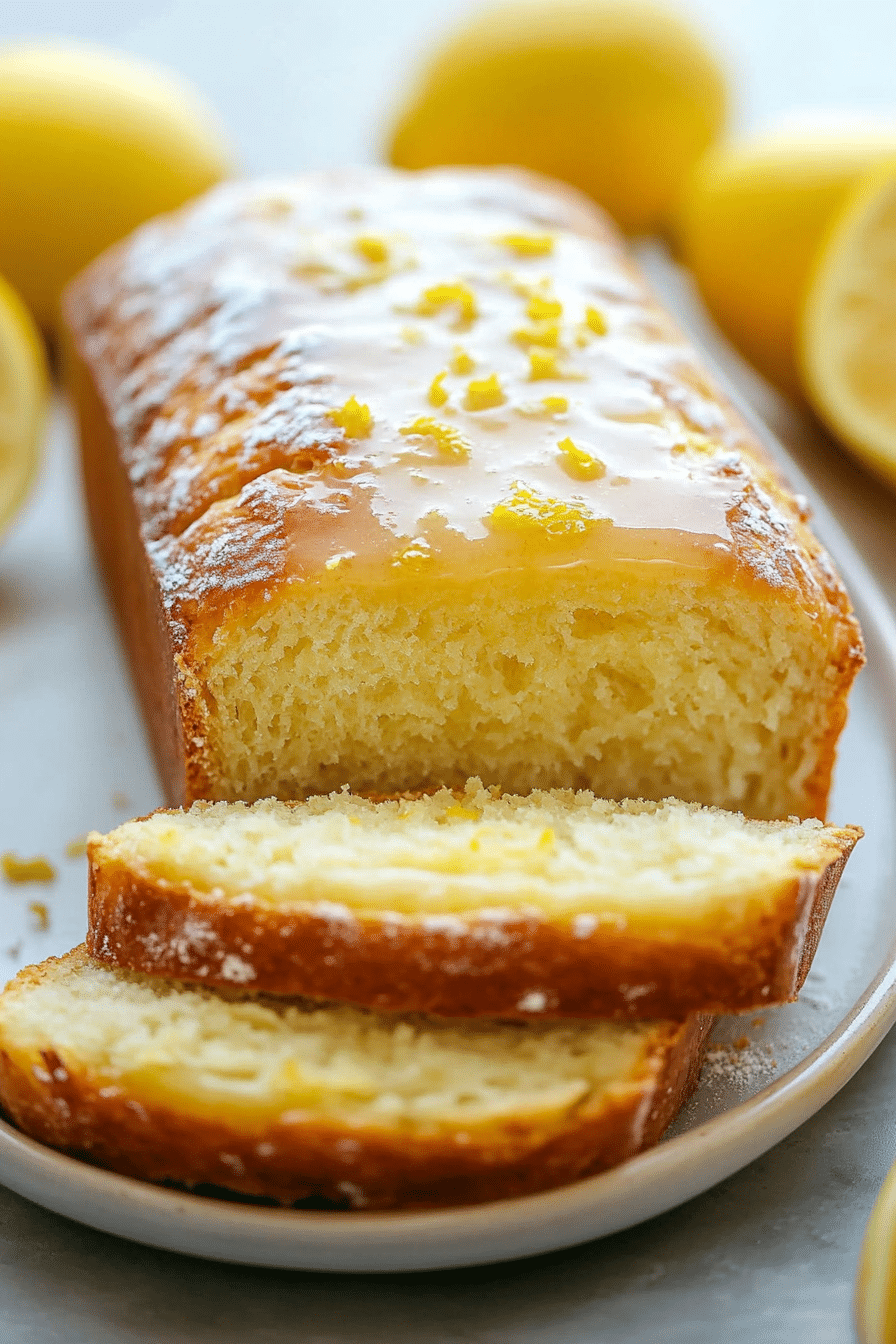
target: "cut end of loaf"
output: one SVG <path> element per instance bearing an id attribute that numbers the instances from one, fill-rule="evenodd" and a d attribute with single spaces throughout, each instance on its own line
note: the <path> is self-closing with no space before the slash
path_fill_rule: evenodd
<path id="1" fill-rule="evenodd" d="M 202 743 L 188 788 L 189 797 L 239 799 L 304 797 L 343 786 L 382 793 L 445 785 L 460 788 L 470 774 L 519 794 L 538 788 L 589 788 L 605 798 L 679 796 L 765 818 L 823 815 L 846 686 L 853 673 L 836 657 L 840 628 L 820 628 L 816 616 L 744 586 L 633 583 L 581 571 L 557 570 L 463 585 L 352 588 L 332 582 L 305 593 L 299 606 L 286 594 L 256 604 L 240 619 L 221 624 L 212 641 L 192 651 L 185 717 L 193 739 Z"/>

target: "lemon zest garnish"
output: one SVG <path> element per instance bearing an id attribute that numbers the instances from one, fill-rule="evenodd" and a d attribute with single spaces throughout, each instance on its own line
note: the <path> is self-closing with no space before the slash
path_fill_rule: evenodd
<path id="1" fill-rule="evenodd" d="M 467 410 L 476 411 L 488 409 L 504 404 L 506 398 L 497 375 L 494 373 L 487 378 L 469 381 L 464 404 Z"/>
<path id="2" fill-rule="evenodd" d="M 559 300 L 545 297 L 534 292 L 530 297 L 526 310 L 527 317 L 531 320 L 537 322 L 553 320 L 562 317 L 563 305 Z"/>
<path id="3" fill-rule="evenodd" d="M 594 333 L 601 336 L 606 335 L 608 329 L 605 318 L 601 312 L 593 306 L 586 307 L 586 326 Z"/>
<path id="4" fill-rule="evenodd" d="M 347 438 L 352 439 L 366 438 L 370 435 L 373 424 L 373 418 L 369 406 L 363 403 L 359 403 L 355 397 L 351 395 L 341 408 L 332 409 L 329 413 L 331 419 L 338 427 L 342 428 Z"/>
<path id="5" fill-rule="evenodd" d="M 542 406 L 550 413 L 565 413 L 568 409 L 568 398 L 561 396 L 548 396 L 542 399 Z"/>
<path id="6" fill-rule="evenodd" d="M 462 323 L 472 323 L 479 315 L 475 296 L 468 286 L 459 281 L 435 285 L 424 291 L 415 310 L 420 314 L 426 316 L 433 316 L 447 306 L 457 305 Z"/>
<path id="7" fill-rule="evenodd" d="M 548 379 L 560 378 L 562 375 L 558 366 L 558 355 L 557 351 L 534 345 L 529 351 L 530 367 L 530 380 L 534 381 Z"/>
<path id="8" fill-rule="evenodd" d="M 495 239 L 498 243 L 514 251 L 520 257 L 538 257 L 550 255 L 554 248 L 554 237 L 548 234 L 541 235 L 507 234 Z"/>
<path id="9" fill-rule="evenodd" d="M 450 460 L 463 461 L 469 459 L 471 444 L 456 427 L 441 423 L 429 417 L 420 417 L 411 424 L 400 429 L 399 433 L 404 436 L 420 436 L 434 441 L 440 453 Z"/>
<path id="10" fill-rule="evenodd" d="M 510 496 L 495 507 L 490 516 L 491 524 L 500 530 L 519 531 L 541 530 L 553 537 L 565 537 L 585 533 L 600 523 L 610 521 L 596 517 L 582 501 L 562 501 L 542 494 L 520 482 L 515 482 Z"/>
<path id="11" fill-rule="evenodd" d="M 448 808 L 443 815 L 443 820 L 448 818 L 455 819 L 478 821 L 481 816 L 481 812 L 464 807 L 459 803 Z"/>
<path id="12" fill-rule="evenodd" d="M 447 371 L 442 371 L 433 378 L 428 390 L 427 397 L 430 404 L 435 407 L 440 407 L 446 403 L 449 398 L 449 394 L 446 389 L 442 386 L 442 382 L 447 375 Z"/>
<path id="13" fill-rule="evenodd" d="M 451 372 L 458 375 L 464 375 L 470 373 L 475 366 L 475 362 L 471 356 L 461 346 L 455 346 L 454 354 L 450 363 Z"/>
<path id="14" fill-rule="evenodd" d="M 35 924 L 38 931 L 46 931 L 50 926 L 50 916 L 48 907 L 44 902 L 34 901 L 29 903 L 28 909 L 34 918 Z"/>
<path id="15" fill-rule="evenodd" d="M 605 464 L 598 458 L 578 447 L 571 439 L 567 437 L 560 441 L 558 445 L 562 465 L 569 475 L 579 480 L 587 481 L 601 479 L 606 473 Z"/>
<path id="16" fill-rule="evenodd" d="M 0 856 L 0 865 L 7 880 L 16 883 L 39 882 L 50 882 L 55 881 L 57 875 L 55 869 L 46 858 L 39 856 L 29 859 L 21 859 L 10 851 Z"/>
<path id="17" fill-rule="evenodd" d="M 543 831 L 539 839 L 538 844 L 538 849 L 549 849 L 554 847 L 555 843 L 555 833 L 552 827 L 546 827 Z"/>
<path id="18" fill-rule="evenodd" d="M 389 249 L 387 244 L 380 238 L 373 236 L 365 235 L 357 238 L 354 244 L 355 251 L 363 258 L 372 264 L 383 264 L 389 260 Z"/>
<path id="19" fill-rule="evenodd" d="M 558 347 L 560 330 L 557 323 L 545 323 L 533 328 L 521 328 L 513 332 L 513 341 L 522 346 Z"/>
<path id="20" fill-rule="evenodd" d="M 705 434 L 697 432 L 687 431 L 679 442 L 673 445 L 672 451 L 676 454 L 681 454 L 688 451 L 707 456 L 713 456 L 717 450 L 717 444 Z"/>

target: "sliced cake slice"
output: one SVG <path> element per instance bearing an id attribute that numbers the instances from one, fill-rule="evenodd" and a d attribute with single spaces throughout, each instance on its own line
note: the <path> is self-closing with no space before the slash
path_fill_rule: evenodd
<path id="1" fill-rule="evenodd" d="M 196 804 L 188 811 L 163 811 L 88 839 L 90 878 L 88 946 L 93 956 L 122 968 L 216 985 L 241 985 L 258 991 L 337 999 L 384 1010 L 513 1017 L 685 1017 L 688 1013 L 740 1011 L 794 999 L 806 975 L 840 874 L 861 830 L 812 822 L 768 822 L 676 801 L 612 803 L 586 792 L 554 791 L 511 797 L 471 779 L 464 791 L 376 801 L 342 792 L 297 803 Z"/>
<path id="2" fill-rule="evenodd" d="M 116 970 L 93 961 L 82 948 L 21 972 L 0 997 L 0 1102 L 20 1129 L 40 1141 L 125 1175 L 192 1186 L 211 1184 L 289 1204 L 315 1194 L 352 1208 L 420 1207 L 479 1202 L 547 1189 L 617 1164 L 657 1141 L 695 1084 L 710 1019 L 671 1022 L 455 1022 L 418 1015 L 384 1015 L 340 1005 L 214 991 Z"/>

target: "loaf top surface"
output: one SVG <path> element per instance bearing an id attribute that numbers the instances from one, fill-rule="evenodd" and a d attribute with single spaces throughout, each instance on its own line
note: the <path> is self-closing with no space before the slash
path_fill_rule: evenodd
<path id="1" fill-rule="evenodd" d="M 747 428 L 708 381 L 693 353 L 650 294 L 604 215 L 570 190 L 514 172 L 451 169 L 409 174 L 379 168 L 312 173 L 292 180 L 227 184 L 177 214 L 152 222 L 94 263 L 66 296 L 69 327 L 108 412 L 133 489 L 143 533 L 170 607 L 219 599 L 297 579 L 387 581 L 420 574 L 470 574 L 583 563 L 720 572 L 782 592 L 815 610 L 848 611 L 845 595 L 799 511 Z"/>

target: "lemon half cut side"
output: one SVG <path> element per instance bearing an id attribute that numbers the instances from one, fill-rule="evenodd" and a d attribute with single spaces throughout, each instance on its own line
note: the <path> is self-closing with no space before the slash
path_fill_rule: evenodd
<path id="1" fill-rule="evenodd" d="M 36 475 L 46 406 L 48 379 L 42 342 L 27 309 L 10 286 L 0 278 L 0 538 L 20 508 Z"/>
<path id="2" fill-rule="evenodd" d="M 835 224 L 820 253 L 808 290 L 802 314 L 800 351 L 807 395 L 820 418 L 843 444 L 889 484 L 896 488 L 896 162 L 895 158 L 865 177 Z"/>
<path id="3" fill-rule="evenodd" d="M 832 226 L 864 177 L 896 154 L 896 118 L 808 113 L 787 118 L 769 129 L 715 146 L 703 157 L 685 186 L 675 236 L 684 262 L 693 273 L 706 304 L 721 329 L 761 374 L 789 395 L 803 396 L 798 357 L 800 315 L 816 258 Z"/>

